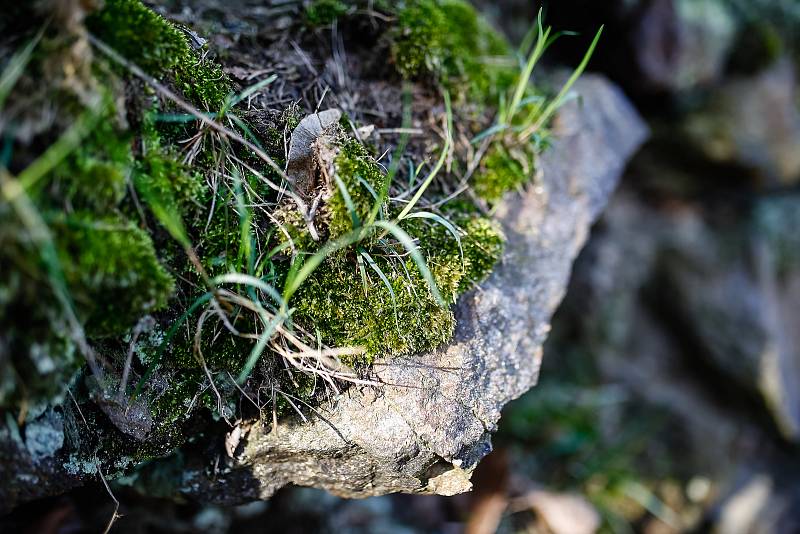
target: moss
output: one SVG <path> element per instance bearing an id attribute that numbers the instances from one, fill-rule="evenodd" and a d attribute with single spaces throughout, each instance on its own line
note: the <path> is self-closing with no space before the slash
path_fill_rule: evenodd
<path id="1" fill-rule="evenodd" d="M 100 213 L 109 213 L 120 203 L 126 193 L 127 175 L 133 162 L 130 134 L 119 129 L 115 124 L 111 113 L 107 113 L 99 120 L 95 129 L 83 142 L 80 148 L 72 154 L 53 171 L 49 185 L 50 191 L 46 192 L 49 197 L 56 200 L 58 204 L 76 210 L 89 210 Z"/>
<path id="2" fill-rule="evenodd" d="M 14 333 L 0 341 L 13 357 L 3 363 L 3 375 L 13 377 L 13 382 L 4 381 L 0 405 L 20 401 L 35 402 L 60 395 L 83 361 L 75 345 L 75 331 L 65 312 L 65 304 L 53 287 L 65 287 L 88 337 L 95 338 L 120 334 L 137 322 L 140 316 L 164 307 L 173 287 L 172 278 L 160 264 L 149 236 L 126 219 L 120 207 L 127 192 L 128 179 L 134 160 L 131 148 L 133 136 L 119 125 L 115 109 L 109 104 L 82 143 L 29 191 L 30 199 L 49 228 L 54 247 L 52 252 L 43 249 L 40 241 L 5 203 L 0 212 L 0 330 Z M 53 272 L 53 264 L 58 264 L 60 274 Z"/>
<path id="3" fill-rule="evenodd" d="M 208 110 L 219 110 L 230 91 L 230 84 L 219 65 L 214 62 L 199 56 L 192 51 L 186 36 L 178 27 L 142 4 L 139 0 L 106 0 L 104 7 L 88 18 L 87 25 L 93 33 L 128 60 L 139 66 L 154 77 L 172 76 L 176 86 L 193 104 Z"/>
<path id="4" fill-rule="evenodd" d="M 100 219 L 95 215 L 87 213 L 76 213 L 53 221 L 51 225 L 59 248 L 60 260 L 69 289 L 86 323 L 87 330 L 94 336 L 104 336 L 120 334 L 134 325 L 139 317 L 163 308 L 174 288 L 172 277 L 159 263 L 150 237 L 143 231 L 132 224 L 119 219 L 109 218 Z"/>
<path id="5" fill-rule="evenodd" d="M 350 139 L 341 144 L 335 163 L 337 173 L 350 198 L 358 221 L 363 221 L 368 216 L 376 201 L 375 193 L 380 190 L 384 179 L 384 175 L 379 166 L 370 155 L 365 147 L 355 139 Z M 328 203 L 329 220 L 328 229 L 330 238 L 334 239 L 348 232 L 353 229 L 353 214 L 348 206 L 342 193 L 337 184 L 331 184 L 335 191 Z"/>
<path id="6" fill-rule="evenodd" d="M 350 6 L 347 2 L 340 0 L 314 0 L 305 6 L 305 20 L 307 24 L 313 27 L 330 25 L 339 18 L 347 14 L 350 10 Z"/>
<path id="7" fill-rule="evenodd" d="M 144 198 L 155 198 L 168 209 L 180 216 L 183 220 L 191 221 L 200 215 L 200 207 L 209 191 L 201 174 L 179 161 L 179 156 L 168 146 L 163 143 L 154 121 L 155 112 L 150 112 L 145 116 L 140 137 L 141 155 L 132 167 L 134 185 Z"/>
<path id="8" fill-rule="evenodd" d="M 326 343 L 332 346 L 363 346 L 367 351 L 366 363 L 376 357 L 389 357 L 430 350 L 450 340 L 456 322 L 450 308 L 438 305 L 415 263 L 409 259 L 392 259 L 380 248 L 373 244 L 364 248 L 384 275 L 392 289 L 388 288 L 385 281 L 369 266 L 365 266 L 366 284 L 362 278 L 356 255 L 353 251 L 328 258 L 303 286 L 297 295 L 295 319 L 302 324 L 313 325 Z M 461 221 L 463 256 L 455 239 L 443 226 L 417 221 L 404 225 L 412 236 L 418 238 L 440 293 L 447 302 L 455 302 L 457 296 L 486 278 L 502 252 L 502 238 L 492 223 L 486 219 L 467 216 Z"/>
<path id="9" fill-rule="evenodd" d="M 404 77 L 411 78 L 430 76 L 443 83 L 452 90 L 458 90 L 466 84 L 472 98 L 485 103 L 496 103 L 496 97 L 513 83 L 516 75 L 513 62 L 505 66 L 489 60 L 498 57 L 507 57 L 511 54 L 509 45 L 467 2 L 460 0 L 411 0 L 404 3 L 397 15 L 397 26 L 392 32 L 392 55 L 397 69 Z"/>
<path id="10" fill-rule="evenodd" d="M 448 246 L 451 257 L 457 252 L 463 252 L 463 275 L 456 290 L 457 294 L 463 293 L 486 279 L 502 255 L 504 241 L 501 233 L 494 222 L 485 217 L 465 216 L 452 216 L 453 222 L 458 225 L 464 234 L 461 238 L 461 251 L 456 251 L 457 244 L 447 234 L 441 248 Z M 441 233 L 441 227 L 434 227 Z"/>
<path id="11" fill-rule="evenodd" d="M 451 309 L 438 305 L 417 266 L 399 245 L 389 245 L 382 239 L 372 238 L 328 258 L 303 285 L 293 302 L 296 307 L 295 317 L 298 323 L 316 328 L 324 342 L 332 346 L 363 346 L 367 351 L 367 362 L 378 356 L 395 356 L 433 349 L 451 338 L 455 322 Z M 417 241 L 438 288 L 446 302 L 455 302 L 457 296 L 485 278 L 502 253 L 502 236 L 490 221 L 477 215 L 474 208 L 466 204 L 453 206 L 446 215 L 461 229 L 460 243 L 445 226 L 430 220 L 416 218 L 403 220 L 402 227 Z M 376 200 L 369 188 L 378 189 L 385 178 L 380 168 L 362 145 L 354 140 L 342 142 L 336 161 L 336 173 L 346 187 L 358 218 L 363 222 Z M 328 203 L 330 238 L 336 238 L 354 227 L 353 215 L 338 187 Z"/>
<path id="12" fill-rule="evenodd" d="M 501 199 L 504 193 L 518 188 L 526 183 L 533 173 L 533 158 L 532 151 L 522 149 L 512 152 L 506 149 L 502 142 L 498 141 L 493 144 L 481 162 L 480 171 L 473 176 L 472 187 L 477 195 L 488 202 L 493 203 Z"/>
<path id="13" fill-rule="evenodd" d="M 327 259 L 297 293 L 295 319 L 302 324 L 312 325 L 326 343 L 332 346 L 363 346 L 367 351 L 366 363 L 376 356 L 394 356 L 431 349 L 450 339 L 454 326 L 454 317 L 449 309 L 438 306 L 432 297 L 426 283 L 411 260 L 394 264 L 383 258 L 374 256 L 376 263 L 385 274 L 392 288 L 393 295 L 373 270 L 368 273 L 366 287 L 362 283 L 357 262 L 352 255 L 344 254 Z"/>

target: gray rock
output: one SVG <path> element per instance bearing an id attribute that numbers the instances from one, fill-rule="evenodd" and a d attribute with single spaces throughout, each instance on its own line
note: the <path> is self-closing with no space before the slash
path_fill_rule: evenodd
<path id="1" fill-rule="evenodd" d="M 188 495 L 230 503 L 268 497 L 286 484 L 320 487 L 341 496 L 360 497 L 397 492 L 431 493 L 450 495 L 468 490 L 470 475 L 479 460 L 491 450 L 490 434 L 496 429 L 502 407 L 535 385 L 551 317 L 563 297 L 573 261 L 585 241 L 591 224 L 602 210 L 627 161 L 648 134 L 645 126 L 619 90 L 599 76 L 584 76 L 575 89 L 582 97 L 563 107 L 556 121 L 554 146 L 541 158 L 540 174 L 524 194 L 510 194 L 496 212 L 508 239 L 505 258 L 487 282 L 479 289 L 461 298 L 457 310 L 458 325 L 454 341 L 440 350 L 406 359 L 376 362 L 377 375 L 386 385 L 378 389 L 354 387 L 313 411 L 308 421 L 281 425 L 272 431 L 261 425 L 252 427 L 232 470 L 212 481 L 200 470 L 187 472 L 183 489 Z"/>
<path id="2" fill-rule="evenodd" d="M 502 407 L 535 385 L 551 316 L 563 297 L 573 261 L 587 237 L 589 228 L 604 206 L 627 161 L 647 135 L 647 129 L 621 92 L 602 77 L 586 76 L 575 87 L 583 98 L 571 100 L 560 112 L 554 124 L 554 145 L 542 156 L 539 174 L 524 194 L 511 194 L 496 211 L 508 239 L 505 259 L 485 284 L 461 298 L 457 306 L 458 327 L 453 342 L 437 351 L 405 359 L 376 363 L 377 376 L 385 383 L 381 388 L 353 387 L 326 404 L 305 412 L 309 422 L 287 422 L 268 432 L 267 423 L 252 427 L 231 450 L 235 458 L 209 476 L 208 464 L 187 464 L 183 471 L 182 492 L 195 499 L 235 504 L 271 496 L 280 487 L 290 484 L 322 488 L 340 496 L 363 497 L 394 492 L 453 494 L 469 490 L 471 471 L 491 449 L 490 433 L 496 429 Z M 97 476 L 98 460 L 79 459 L 72 453 L 83 449 L 80 414 L 65 410 L 63 447 L 51 439 L 55 455 L 38 462 L 26 448 L 13 421 L 0 426 L 0 475 L 14 483 L 0 487 L 0 509 L 71 488 Z M 111 457 L 106 468 L 126 459 Z"/>
<path id="3" fill-rule="evenodd" d="M 584 342 L 595 357 L 604 378 L 620 382 L 641 396 L 676 413 L 685 421 L 683 429 L 698 445 L 701 468 L 719 467 L 718 471 L 726 471 L 730 456 L 705 456 L 705 451 L 732 450 L 742 438 L 763 432 L 755 422 L 742 417 L 742 405 L 727 406 L 713 397 L 731 395 L 745 403 L 762 405 L 765 422 L 771 418 L 787 440 L 800 441 L 800 261 L 798 229 L 800 195 L 759 198 L 749 219 L 714 224 L 691 206 L 663 210 L 647 206 L 628 194 L 619 195 L 604 215 L 604 224 L 576 266 L 576 284 L 569 307 L 580 310 L 577 320 L 586 336 Z M 708 384 L 724 384 L 728 391 L 722 392 Z"/>
<path id="4" fill-rule="evenodd" d="M 798 85 L 794 64 L 785 58 L 763 72 L 750 77 L 731 80 L 714 92 L 709 107 L 691 118 L 687 125 L 688 134 L 707 156 L 717 162 L 738 164 L 758 171 L 768 183 L 774 185 L 796 183 L 800 178 L 800 110 L 798 106 Z"/>
<path id="5" fill-rule="evenodd" d="M 692 226 L 692 231 L 676 237 L 665 253 L 663 284 L 673 296 L 669 305 L 682 318 L 688 334 L 695 340 L 702 354 L 717 370 L 747 392 L 754 392 L 760 396 L 784 436 L 793 441 L 800 440 L 800 311 L 800 262 L 786 252 L 785 245 L 796 241 L 797 227 L 791 224 L 800 208 L 800 197 L 788 196 L 781 199 L 762 198 L 757 204 L 755 224 L 746 225 L 744 229 L 712 230 L 697 217 L 684 216 Z M 785 224 L 780 228 L 769 228 L 782 220 Z"/>
<path id="6" fill-rule="evenodd" d="M 721 75 L 737 31 L 737 22 L 728 3 L 720 0 L 655 0 L 647 4 L 639 21 L 634 37 L 637 62 L 647 83 L 654 88 L 670 91 L 682 91 L 715 82 Z"/>

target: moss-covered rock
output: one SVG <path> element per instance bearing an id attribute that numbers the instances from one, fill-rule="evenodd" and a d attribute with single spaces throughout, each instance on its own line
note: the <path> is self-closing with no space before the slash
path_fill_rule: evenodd
<path id="1" fill-rule="evenodd" d="M 376 208 L 376 200 L 387 185 L 385 172 L 365 146 L 338 130 L 333 138 L 333 176 L 313 191 L 327 188 L 316 216 L 321 239 L 312 239 L 302 214 L 264 182 L 281 180 L 251 152 L 210 131 L 201 131 L 191 118 L 164 125 L 159 113 L 175 114 L 171 104 L 132 81 L 127 69 L 119 65 L 109 69 L 100 55 L 92 72 L 108 103 L 82 141 L 26 192 L 51 234 L 58 271 L 88 344 L 102 348 L 112 382 L 120 375 L 129 343 L 140 357 L 125 395 L 144 372 L 151 379 L 136 392 L 147 398 L 160 448 L 178 442 L 162 426 L 181 423 L 200 405 L 223 414 L 240 396 L 230 377 L 241 374 L 262 324 L 245 307 L 229 303 L 201 321 L 202 308 L 186 312 L 208 292 L 212 277 L 241 272 L 279 288 L 298 260 L 376 219 L 393 222 L 410 235 L 428 267 L 416 262 L 407 246 L 385 229 L 373 229 L 357 242 L 330 255 L 291 297 L 291 321 L 329 347 L 364 346 L 367 356 L 346 362 L 361 367 L 377 357 L 391 357 L 431 349 L 450 340 L 456 322 L 450 304 L 487 276 L 502 252 L 502 238 L 497 228 L 467 201 L 432 209 L 437 213 L 396 221 L 400 209 L 389 199 Z M 0 365 L 14 378 L 0 383 L 0 407 L 18 406 L 22 398 L 45 400 L 61 392 L 83 361 L 41 252 L 12 209 L 0 205 L 0 221 L 10 222 L 0 233 L 0 267 L 0 325 L 16 331 L 0 340 Z M 398 5 L 397 22 L 387 29 L 396 62 L 404 75 L 456 88 L 460 83 L 484 107 L 508 87 L 512 72 L 485 59 L 509 53 L 507 46 L 466 3 L 455 0 L 415 0 Z M 109 0 L 86 20 L 90 31 L 122 55 L 202 109 L 230 113 L 230 85 L 218 65 L 192 49 L 184 31 L 135 0 Z M 293 107 L 246 131 L 283 165 L 284 133 L 298 125 L 299 112 Z M 309 402 L 313 387 L 269 363 L 279 357 L 267 350 L 253 371 L 253 386 L 274 383 Z M 320 2 L 307 5 L 308 21 L 317 25 L 358 12 L 357 2 Z M 197 134 L 198 148 L 185 164 L 178 142 Z M 153 315 L 153 331 L 132 333 L 144 315 Z M 69 110 L 73 117 L 91 114 L 71 98 Z M 414 41 L 413 31 L 427 32 L 429 49 Z M 252 170 L 228 168 L 230 156 L 246 163 Z M 16 318 L 22 313 L 30 319 L 22 329 Z M 254 298 L 247 288 L 236 287 L 242 297 Z M 286 234 L 292 237 L 291 249 L 283 247 Z M 220 396 L 208 389 L 210 375 Z M 512 187 L 504 182 L 493 185 L 499 191 Z M 251 115 L 237 114 L 246 126 Z M 442 193 L 437 185 L 430 188 L 432 196 Z"/>

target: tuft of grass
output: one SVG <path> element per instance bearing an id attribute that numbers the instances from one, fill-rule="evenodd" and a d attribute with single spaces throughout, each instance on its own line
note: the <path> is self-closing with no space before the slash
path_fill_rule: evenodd
<path id="1" fill-rule="evenodd" d="M 516 81 L 508 95 L 501 95 L 494 125 L 480 133 L 473 140 L 473 144 L 482 144 L 488 148 L 480 163 L 480 169 L 473 178 L 472 187 L 478 197 L 490 204 L 499 201 L 506 192 L 521 187 L 534 175 L 536 155 L 546 143 L 548 134 L 545 128 L 557 110 L 568 100 L 572 87 L 586 68 L 598 44 L 603 31 L 601 26 L 579 64 L 555 96 L 546 99 L 530 84 L 534 70 L 546 51 L 563 33 L 553 33 L 552 28 L 543 24 L 543 13 L 540 9 L 536 23 L 524 41 L 520 52 L 528 55 L 519 71 Z"/>

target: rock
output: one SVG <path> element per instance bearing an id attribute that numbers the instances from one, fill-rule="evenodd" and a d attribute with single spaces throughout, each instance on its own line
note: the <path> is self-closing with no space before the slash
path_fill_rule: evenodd
<path id="1" fill-rule="evenodd" d="M 791 184 L 800 180 L 800 110 L 798 106 L 798 83 L 794 65 L 789 59 L 783 59 L 767 69 L 751 77 L 744 77 L 727 82 L 712 94 L 708 108 L 690 118 L 687 125 L 688 134 L 707 156 L 718 163 L 733 163 L 757 170 L 769 185 Z"/>
<path id="2" fill-rule="evenodd" d="M 737 30 L 737 22 L 728 4 L 718 0 L 655 0 L 647 4 L 639 20 L 633 37 L 637 62 L 645 81 L 653 88 L 672 92 L 681 91 L 713 83 L 721 76 Z"/>
<path id="3" fill-rule="evenodd" d="M 792 196 L 779 199 L 766 198 L 759 200 L 754 211 L 755 220 L 741 228 L 713 231 L 698 219 L 691 220 L 692 229 L 681 236 L 663 253 L 669 258 L 664 264 L 663 289 L 672 296 L 669 303 L 673 317 L 681 317 L 688 335 L 717 371 L 735 382 L 744 391 L 755 392 L 762 399 L 783 435 L 794 442 L 800 440 L 800 310 L 800 263 L 791 245 L 795 244 L 797 227 L 792 224 L 800 207 L 800 197 Z"/>
<path id="4" fill-rule="evenodd" d="M 477 462 L 491 450 L 490 433 L 496 429 L 502 407 L 535 385 L 551 316 L 564 295 L 573 261 L 623 171 L 626 162 L 647 136 L 646 128 L 620 91 L 602 77 L 586 76 L 575 87 L 581 97 L 564 106 L 556 121 L 554 146 L 542 156 L 539 177 L 523 194 L 510 194 L 496 211 L 508 240 L 505 259 L 485 284 L 459 301 L 457 312 L 458 324 L 454 342 L 436 351 L 401 360 L 376 361 L 377 378 L 385 384 L 381 388 L 355 387 L 312 411 L 307 422 L 286 423 L 271 431 L 257 424 L 243 440 L 243 449 L 230 471 L 211 481 L 201 468 L 186 472 L 183 491 L 191 497 L 228 503 L 267 498 L 283 485 L 315 486 L 341 496 L 360 497 L 398 492 L 455 494 L 470 489 L 469 477 Z"/>
<path id="5" fill-rule="evenodd" d="M 687 205 L 656 210 L 627 193 L 618 196 L 604 215 L 603 224 L 578 262 L 568 306 L 584 337 L 580 342 L 596 361 L 604 380 L 619 383 L 643 399 L 663 407 L 681 419 L 681 431 L 695 446 L 679 460 L 707 473 L 726 474 L 731 470 L 731 459 L 753 454 L 749 445 L 778 429 L 785 440 L 800 441 L 800 310 L 800 238 L 797 233 L 800 196 L 763 197 L 733 221 L 716 221 Z M 759 457 L 775 453 L 763 444 Z"/>
<path id="6" fill-rule="evenodd" d="M 454 341 L 434 352 L 398 360 L 376 362 L 375 370 L 382 387 L 352 387 L 326 404 L 306 410 L 307 422 L 287 421 L 268 432 L 266 424 L 256 424 L 234 435 L 219 438 L 220 469 L 209 470 L 204 455 L 187 455 L 186 465 L 181 464 L 183 494 L 196 500 L 235 503 L 267 498 L 286 484 L 323 488 L 340 496 L 363 497 L 394 492 L 453 494 L 469 490 L 473 468 L 491 449 L 490 434 L 496 429 L 502 407 L 535 385 L 551 316 L 564 295 L 572 263 L 621 175 L 628 159 L 647 136 L 647 129 L 619 89 L 600 76 L 584 76 L 574 89 L 583 97 L 568 102 L 555 119 L 553 146 L 541 157 L 540 173 L 523 194 L 511 194 L 496 210 L 508 240 L 505 258 L 485 285 L 461 298 L 456 309 L 458 325 Z M 12 420 L 0 426 L 0 475 L 14 482 L 0 487 L 0 509 L 65 490 L 96 477 L 101 461 L 73 458 L 71 451 L 82 450 L 82 413 L 64 409 L 63 440 L 50 440 L 48 447 L 34 446 L 34 453 L 52 455 L 38 462 L 25 444 L 25 429 L 18 429 Z M 53 428 L 51 415 L 40 415 L 27 421 L 28 428 Z M 122 469 L 130 459 L 112 457 L 107 464 Z"/>

